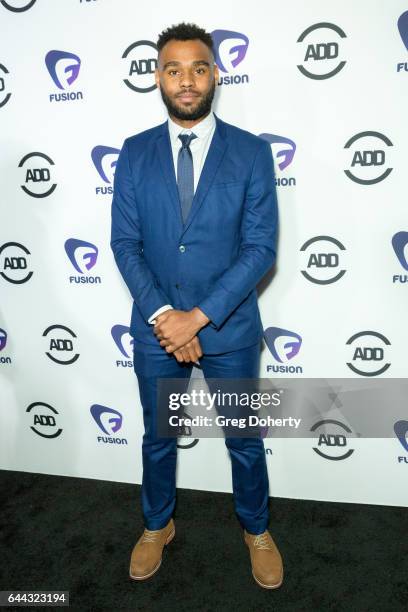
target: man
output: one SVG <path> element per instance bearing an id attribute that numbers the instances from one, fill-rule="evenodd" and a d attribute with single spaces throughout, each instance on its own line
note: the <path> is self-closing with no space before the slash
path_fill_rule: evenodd
<path id="1" fill-rule="evenodd" d="M 130 577 L 136 580 L 148 579 L 161 565 L 163 547 L 175 536 L 173 516 L 175 501 L 176 438 L 157 437 L 156 395 L 158 378 L 188 378 L 194 363 L 198 362 L 206 378 L 257 378 L 262 327 L 257 302 L 256 285 L 274 263 L 277 222 L 276 194 L 270 146 L 260 138 L 222 121 L 212 113 L 211 106 L 219 74 L 215 64 L 212 37 L 196 25 L 183 23 L 163 31 L 158 38 L 158 67 L 154 76 L 169 116 L 165 123 L 126 139 L 116 166 L 112 212 L 112 230 L 111 245 L 117 264 L 134 300 L 130 331 L 134 339 L 134 368 L 137 375 L 144 419 L 142 505 L 145 528 L 131 554 Z M 281 556 L 268 531 L 268 479 L 263 442 L 260 438 L 225 438 L 231 459 L 235 510 L 244 531 L 244 540 L 249 549 L 254 579 L 264 588 L 278 588 L 282 582 L 283 573 Z"/>

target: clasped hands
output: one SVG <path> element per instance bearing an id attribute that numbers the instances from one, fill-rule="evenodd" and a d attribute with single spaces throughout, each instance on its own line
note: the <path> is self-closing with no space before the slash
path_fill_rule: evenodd
<path id="1" fill-rule="evenodd" d="M 172 353 L 179 362 L 195 362 L 202 356 L 202 352 L 199 340 L 196 334 L 203 327 L 209 323 L 209 319 L 198 307 L 194 307 L 191 311 L 185 311 L 174 309 L 168 310 L 158 316 L 154 326 L 153 331 L 159 341 L 160 345 L 165 349 L 167 353 Z"/>

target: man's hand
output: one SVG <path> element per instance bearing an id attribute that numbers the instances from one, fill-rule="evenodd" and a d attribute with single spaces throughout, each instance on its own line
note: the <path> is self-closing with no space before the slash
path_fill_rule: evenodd
<path id="1" fill-rule="evenodd" d="M 198 331 L 209 322 L 208 317 L 197 307 L 189 311 L 175 310 L 177 309 L 168 310 L 157 317 L 153 330 L 162 347 L 169 353 L 173 353 L 191 341 Z"/>
<path id="2" fill-rule="evenodd" d="M 174 357 L 175 357 L 179 363 L 185 362 L 187 363 L 191 362 L 196 363 L 203 355 L 200 343 L 198 337 L 194 336 L 192 340 L 173 353 Z"/>

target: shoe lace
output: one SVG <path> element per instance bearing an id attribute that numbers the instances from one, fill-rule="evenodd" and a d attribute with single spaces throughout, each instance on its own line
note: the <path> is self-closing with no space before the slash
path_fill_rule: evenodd
<path id="1" fill-rule="evenodd" d="M 267 533 L 265 531 L 265 533 L 255 536 L 253 543 L 256 548 L 265 550 L 269 550 L 273 548 Z"/>
<path id="2" fill-rule="evenodd" d="M 159 535 L 157 531 L 151 531 L 145 528 L 142 540 L 142 542 L 147 542 L 152 543 L 156 541 L 158 536 Z"/>

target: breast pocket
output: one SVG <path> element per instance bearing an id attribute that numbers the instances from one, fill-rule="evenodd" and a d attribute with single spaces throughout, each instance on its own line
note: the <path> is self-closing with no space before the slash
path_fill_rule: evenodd
<path id="1" fill-rule="evenodd" d="M 213 183 L 212 188 L 213 190 L 226 189 L 234 189 L 238 188 L 243 189 L 245 186 L 245 181 L 240 181 L 234 180 L 236 181 L 229 181 L 219 182 Z"/>

